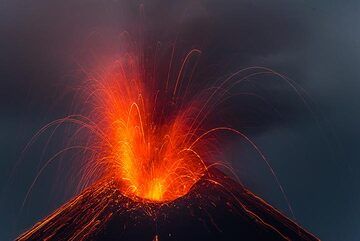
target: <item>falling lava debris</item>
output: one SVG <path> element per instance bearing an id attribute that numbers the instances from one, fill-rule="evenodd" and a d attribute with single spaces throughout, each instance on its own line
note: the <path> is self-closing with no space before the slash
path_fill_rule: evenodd
<path id="1" fill-rule="evenodd" d="M 133 240 L 156 241 L 175 240 L 318 240 L 317 238 L 286 217 L 263 200 L 218 170 L 213 169 L 205 175 L 193 186 L 188 194 L 173 201 L 160 203 L 141 200 L 136 201 L 123 195 L 117 186 L 115 181 L 109 179 L 100 181 L 91 186 L 17 238 L 18 241 L 33 240 Z"/>

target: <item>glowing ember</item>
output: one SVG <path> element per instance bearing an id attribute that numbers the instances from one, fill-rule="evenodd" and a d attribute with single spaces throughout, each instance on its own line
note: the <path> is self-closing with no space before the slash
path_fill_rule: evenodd
<path id="1" fill-rule="evenodd" d="M 97 160 L 97 165 L 105 167 L 107 175 L 114 177 L 119 183 L 124 194 L 132 198 L 136 197 L 153 201 L 169 201 L 185 195 L 195 183 L 199 180 L 206 170 L 206 166 L 202 160 L 200 153 L 193 148 L 194 136 L 193 124 L 198 110 L 193 102 L 186 106 L 183 102 L 179 101 L 179 94 L 184 94 L 181 88 L 180 78 L 182 74 L 181 70 L 175 81 L 158 81 L 145 78 L 138 62 L 129 56 L 128 58 L 118 61 L 106 71 L 102 77 L 95 80 L 91 80 L 93 89 L 91 97 L 94 101 L 94 113 L 103 133 L 107 140 L 103 157 Z M 198 50 L 194 50 L 187 56 L 187 60 L 193 54 L 199 54 Z"/>
<path id="2" fill-rule="evenodd" d="M 18 240 L 28 240 L 44 236 L 46 240 L 64 235 L 74 240 L 80 237 L 90 237 L 101 231 L 113 216 L 120 216 L 127 212 L 144 212 L 153 223 L 158 218 L 157 214 L 175 207 L 177 202 L 182 208 L 194 207 L 209 215 L 208 210 L 219 209 L 221 213 L 225 208 L 235 215 L 243 213 L 253 221 L 274 233 L 279 238 L 290 239 L 280 231 L 283 229 L 298 239 L 299 235 L 307 240 L 317 240 L 311 235 L 306 233 L 267 204 L 218 170 L 210 168 L 216 165 L 227 168 L 224 162 L 216 161 L 216 145 L 216 138 L 209 138 L 214 132 L 225 131 L 234 133 L 250 144 L 268 166 L 292 212 L 291 207 L 273 169 L 254 142 L 241 132 L 232 128 L 219 126 L 211 128 L 204 126 L 209 114 L 224 98 L 230 88 L 248 78 L 257 75 L 266 74 L 281 75 L 267 68 L 251 67 L 235 72 L 217 85 L 208 89 L 194 90 L 190 84 L 194 68 L 192 59 L 201 52 L 195 49 L 187 53 L 173 77 L 172 72 L 174 50 L 164 78 L 159 78 L 155 66 L 149 70 L 140 56 L 127 54 L 102 72 L 90 77 L 86 89 L 86 104 L 91 111 L 85 115 L 73 115 L 51 122 L 34 135 L 34 139 L 51 126 L 55 126 L 55 131 L 61 123 L 69 122 L 81 126 L 73 135 L 78 135 L 82 129 L 90 130 L 91 135 L 85 145 L 76 145 L 63 149 L 46 162 L 40 170 L 26 195 L 26 199 L 39 176 L 49 163 L 64 152 L 73 149 L 79 149 L 85 152 L 91 152 L 91 156 L 83 155 L 85 159 L 81 183 L 85 186 L 92 182 L 92 185 L 75 198 L 21 236 Z M 213 218 L 209 218 L 217 230 L 222 233 Z M 273 223 L 286 225 L 279 230 Z M 63 229 L 67 224 L 73 233 Z M 184 199 L 174 200 L 189 193 Z M 159 240 L 161 236 L 155 235 L 154 240 Z M 267 222 L 267 218 L 276 218 L 272 221 Z M 192 206 L 190 199 L 197 202 Z M 169 201 L 168 205 L 158 204 Z M 192 219 L 194 211 L 190 211 Z M 123 223 L 124 231 L 127 226 Z M 233 212 L 237 208 L 240 212 Z"/>

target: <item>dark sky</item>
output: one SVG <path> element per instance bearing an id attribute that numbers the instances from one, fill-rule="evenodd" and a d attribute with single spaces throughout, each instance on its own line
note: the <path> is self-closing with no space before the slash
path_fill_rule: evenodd
<path id="1" fill-rule="evenodd" d="M 25 206 L 21 208 L 27 190 L 35 176 L 40 161 L 61 146 L 64 134 L 58 136 L 49 146 L 48 153 L 41 154 L 47 138 L 42 138 L 25 155 L 20 165 L 11 172 L 23 149 L 34 133 L 49 121 L 65 116 L 70 112 L 73 104 L 73 89 L 82 81 L 78 65 L 100 62 L 102 57 L 121 47 L 120 33 L 126 29 L 131 35 L 141 25 L 150 46 L 159 41 L 166 47 L 179 34 L 179 52 L 185 52 L 192 47 L 198 47 L 203 50 L 196 80 L 200 83 L 222 78 L 238 69 L 250 66 L 267 66 L 293 79 L 304 91 L 308 105 L 304 104 L 288 84 L 275 76 L 258 79 L 236 88 L 237 93 L 250 92 L 262 96 L 265 102 L 250 96 L 236 97 L 223 108 L 232 110 L 227 116 L 235 127 L 242 129 L 259 145 L 274 168 L 292 206 L 297 222 L 324 240 L 360 240 L 360 190 L 360 167 L 358 150 L 360 130 L 360 96 L 360 4 L 359 0 L 345 1 L 338 0 L 298 1 L 272 0 L 146 1 L 142 21 L 139 9 L 140 1 L 77 0 L 73 1 L 19 0 L 2 0 L 0 4 L 0 122 L 0 240 L 10 240 L 70 198 L 76 191 L 63 172 L 74 164 L 67 163 L 65 168 L 53 166 L 41 177 Z M 226 153 L 244 184 L 288 215 L 287 206 L 265 164 L 242 142 L 235 138 L 228 141 Z"/>

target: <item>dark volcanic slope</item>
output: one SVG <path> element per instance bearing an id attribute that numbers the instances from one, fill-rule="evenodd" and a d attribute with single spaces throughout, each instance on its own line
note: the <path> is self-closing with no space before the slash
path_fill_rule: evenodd
<path id="1" fill-rule="evenodd" d="M 186 196 L 167 204 L 139 203 L 123 196 L 116 187 L 115 182 L 110 180 L 100 182 L 89 188 L 19 237 L 17 240 L 130 240 L 138 241 L 165 240 L 317 240 L 317 238 L 310 234 L 239 184 L 226 177 L 221 173 L 216 171 L 200 180 Z"/>

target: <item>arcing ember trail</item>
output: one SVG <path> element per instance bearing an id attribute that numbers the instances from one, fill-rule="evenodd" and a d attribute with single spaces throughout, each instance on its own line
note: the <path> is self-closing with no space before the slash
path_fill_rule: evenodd
<path id="1" fill-rule="evenodd" d="M 78 125 L 80 130 L 87 129 L 91 137 L 84 149 L 92 153 L 84 160 L 82 181 L 92 184 L 73 199 L 20 236 L 18 240 L 239 240 L 235 237 L 242 237 L 246 240 L 317 240 L 316 238 L 277 211 L 219 170 L 232 170 L 213 153 L 217 150 L 222 150 L 216 137 L 217 132 L 231 132 L 243 138 L 266 161 L 259 149 L 250 139 L 238 130 L 222 126 L 208 127 L 208 117 L 228 93 L 229 88 L 252 76 L 276 73 L 268 69 L 255 67 L 244 69 L 230 76 L 221 82 L 207 88 L 194 88 L 192 82 L 198 58 L 201 52 L 195 48 L 186 54 L 179 65 L 174 63 L 174 46 L 170 60 L 166 66 L 158 66 L 144 57 L 128 52 L 98 73 L 88 73 L 88 80 L 84 85 L 85 99 L 84 104 L 90 109 L 86 115 L 73 115 L 50 123 L 44 129 L 68 122 Z"/>

